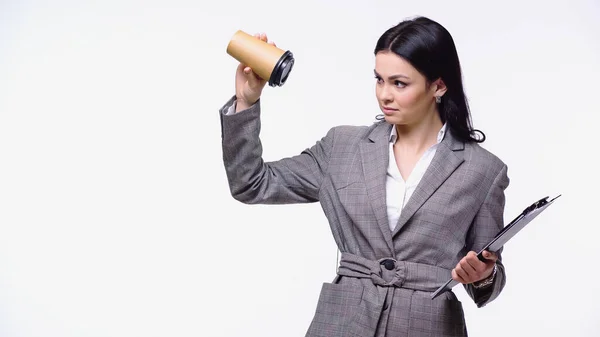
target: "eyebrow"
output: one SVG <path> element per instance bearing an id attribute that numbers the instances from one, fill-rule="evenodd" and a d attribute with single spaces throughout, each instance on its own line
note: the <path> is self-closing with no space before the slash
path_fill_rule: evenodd
<path id="1" fill-rule="evenodd" d="M 410 79 L 410 78 L 404 75 L 400 74 L 396 74 L 388 77 L 389 80 L 394 80 L 399 78 Z M 379 77 L 382 77 L 377 73 L 378 72 L 374 70 L 374 74 Z"/>

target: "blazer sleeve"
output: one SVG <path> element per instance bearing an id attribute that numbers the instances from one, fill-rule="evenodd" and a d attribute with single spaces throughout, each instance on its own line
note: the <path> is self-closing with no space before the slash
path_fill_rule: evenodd
<path id="1" fill-rule="evenodd" d="M 318 196 L 320 187 L 327 170 L 333 145 L 334 129 L 330 130 L 325 137 L 318 141 L 311 147 L 306 149 L 297 155 L 270 162 L 265 162 L 262 157 L 263 151 L 261 141 L 259 137 L 261 127 L 260 118 L 260 100 L 246 110 L 235 113 L 229 113 L 236 103 L 235 95 L 219 110 L 221 125 L 223 160 L 231 194 L 236 200 L 248 204 L 269 204 L 306 203 L 318 201 Z"/>
<path id="2" fill-rule="evenodd" d="M 504 226 L 505 189 L 509 186 L 509 179 L 507 175 L 507 166 L 503 164 L 503 166 L 497 174 L 489 190 L 483 203 L 475 217 L 467 237 L 467 248 L 476 252 L 480 251 Z M 479 309 L 494 300 L 500 293 L 503 289 L 506 282 L 506 275 L 504 266 L 502 262 L 502 248 L 497 252 L 498 258 L 496 265 L 497 271 L 492 284 L 484 288 L 477 289 L 471 284 L 464 285 L 467 292 Z"/>

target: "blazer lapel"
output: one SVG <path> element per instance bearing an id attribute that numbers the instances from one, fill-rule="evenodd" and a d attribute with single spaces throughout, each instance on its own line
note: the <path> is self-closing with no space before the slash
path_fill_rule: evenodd
<path id="1" fill-rule="evenodd" d="M 431 196 L 456 169 L 464 160 L 464 143 L 453 137 L 449 130 L 445 136 L 444 140 L 439 144 L 433 159 L 421 180 L 412 195 L 403 209 L 397 224 L 392 234 L 392 237 L 396 235 L 414 214 Z"/>
<path id="2" fill-rule="evenodd" d="M 392 125 L 387 123 L 382 122 L 374 127 L 369 136 L 368 141 L 361 143 L 360 148 L 362 165 L 364 173 L 365 183 L 371 206 L 376 218 L 378 225 L 389 248 L 391 253 L 393 253 L 392 237 L 388 222 L 386 199 L 386 177 L 389 158 L 389 138 Z"/>

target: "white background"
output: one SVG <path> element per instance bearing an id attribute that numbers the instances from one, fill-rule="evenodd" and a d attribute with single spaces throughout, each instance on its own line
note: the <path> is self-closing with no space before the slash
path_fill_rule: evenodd
<path id="1" fill-rule="evenodd" d="M 564 195 L 504 248 L 508 283 L 498 300 L 478 310 L 460 286 L 455 291 L 463 303 L 471 336 L 600 336 L 600 315 L 598 226 L 598 132 L 600 57 L 600 4 L 596 1 L 503 1 L 501 5 L 472 1 L 298 1 L 283 10 L 284 1 L 166 1 L 9 1 L 0 0 L 0 337 L 303 336 L 313 315 L 321 284 L 334 278 L 337 250 L 319 205 L 245 206 L 230 198 L 221 156 L 218 110 L 233 93 L 236 62 L 224 50 L 234 31 L 266 32 L 281 48 L 292 50 L 297 62 L 285 86 L 265 89 L 263 97 L 263 125 L 264 159 L 269 160 L 299 153 L 337 124 L 370 124 L 377 113 L 373 74 L 375 41 L 385 30 L 405 18 L 423 14 L 440 22 L 452 33 L 458 48 L 475 126 L 487 133 L 486 147 L 508 163 L 511 184 L 507 191 L 506 219 L 512 219 L 528 204 L 544 196 Z"/>

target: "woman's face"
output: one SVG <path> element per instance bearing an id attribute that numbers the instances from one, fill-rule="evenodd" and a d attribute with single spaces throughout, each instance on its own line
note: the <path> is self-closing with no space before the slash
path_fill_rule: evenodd
<path id="1" fill-rule="evenodd" d="M 411 64 L 392 52 L 387 51 L 385 52 L 380 52 L 376 54 L 375 75 L 377 81 L 376 86 L 376 96 L 380 107 L 385 116 L 386 121 L 391 124 L 408 125 L 412 125 L 417 124 L 432 113 L 437 113 L 435 100 L 435 96 L 443 94 L 439 89 L 441 81 L 437 81 L 430 85 L 427 82 L 426 78 L 415 69 Z"/>

